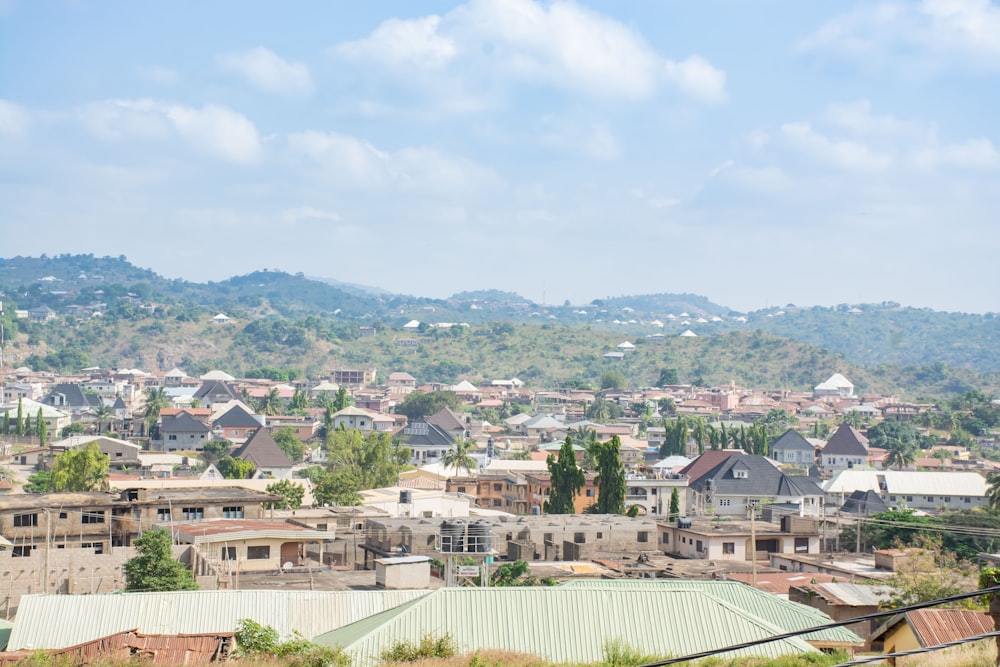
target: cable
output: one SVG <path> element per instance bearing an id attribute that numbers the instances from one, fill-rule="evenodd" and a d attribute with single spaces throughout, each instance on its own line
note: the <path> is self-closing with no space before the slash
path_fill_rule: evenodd
<path id="1" fill-rule="evenodd" d="M 713 656 L 722 653 L 734 651 L 757 646 L 780 640 L 787 639 L 861 622 L 887 617 L 936 606 L 983 595 L 1000 593 L 1000 585 L 988 588 L 919 603 L 886 611 L 855 617 L 819 626 L 784 633 L 761 639 L 746 642 L 721 648 L 713 649 L 677 658 L 672 658 L 643 664 L 639 667 L 659 667 Z"/>
<path id="2" fill-rule="evenodd" d="M 924 647 L 874 656 L 869 656 L 831 666 L 833 667 L 848 667 L 882 661 L 886 659 L 920 654 L 949 648 L 955 646 L 1000 636 L 1000 631 L 993 631 L 993 632 L 972 636 L 960 639 Z"/>

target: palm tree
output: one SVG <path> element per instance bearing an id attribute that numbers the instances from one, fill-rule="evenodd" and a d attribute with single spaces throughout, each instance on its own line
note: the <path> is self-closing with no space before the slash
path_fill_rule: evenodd
<path id="1" fill-rule="evenodd" d="M 465 469 L 467 473 L 471 475 L 473 471 L 478 468 L 478 463 L 470 453 L 475 446 L 475 441 L 459 438 L 455 443 L 452 448 L 445 453 L 442 458 L 442 464 L 447 468 L 453 468 L 457 471 L 460 469 Z"/>
<path id="2" fill-rule="evenodd" d="M 90 413 L 96 421 L 98 434 L 101 433 L 102 422 L 106 421 L 110 422 L 115 416 L 115 412 L 112 407 L 102 403 L 101 405 L 91 409 Z"/>
<path id="3" fill-rule="evenodd" d="M 268 416 L 274 416 L 282 413 L 283 407 L 283 403 L 277 388 L 272 387 L 265 396 L 261 398 L 257 405 L 257 409 L 260 414 Z"/>
<path id="4" fill-rule="evenodd" d="M 146 390 L 145 399 L 146 413 L 145 418 L 150 425 L 158 420 L 162 409 L 170 406 L 171 400 L 164 387 L 151 387 Z"/>
<path id="5" fill-rule="evenodd" d="M 894 466 L 901 471 L 916 460 L 916 451 L 914 447 L 897 439 L 887 442 L 887 447 L 888 453 L 886 457 L 886 466 L 890 468 Z"/>
<path id="6" fill-rule="evenodd" d="M 996 510 L 1000 509 L 1000 473 L 996 473 L 988 478 L 988 493 L 987 491 L 988 504 L 991 509 Z"/>
<path id="7" fill-rule="evenodd" d="M 587 419 L 588 418 L 598 422 L 604 422 L 611 418 L 611 407 L 607 400 L 602 397 L 597 396 L 586 412 Z"/>

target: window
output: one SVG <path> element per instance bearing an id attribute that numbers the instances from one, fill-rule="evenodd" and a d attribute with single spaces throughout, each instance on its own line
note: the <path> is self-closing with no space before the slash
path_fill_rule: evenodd
<path id="1" fill-rule="evenodd" d="M 244 506 L 230 506 L 228 507 L 224 507 L 222 514 L 223 518 L 232 519 L 239 519 L 244 518 Z"/>
<path id="2" fill-rule="evenodd" d="M 597 532 L 596 537 L 598 540 L 603 539 L 603 532 Z"/>
<path id="3" fill-rule="evenodd" d="M 501 499 L 493 499 L 492 503 L 494 507 L 501 507 L 502 503 Z"/>
<path id="4" fill-rule="evenodd" d="M 906 502 L 913 502 L 913 496 L 906 496 Z"/>
<path id="5" fill-rule="evenodd" d="M 13 527 L 23 527 L 38 526 L 38 513 L 32 513 L 30 514 L 15 514 L 13 518 Z"/>
<path id="6" fill-rule="evenodd" d="M 123 457 L 123 453 L 121 452 L 116 452 L 115 456 L 117 457 L 115 458 L 121 458 Z"/>
<path id="7" fill-rule="evenodd" d="M 68 517 L 68 513 L 66 512 L 60 512 L 59 515 L 59 519 L 65 519 Z"/>
<path id="8" fill-rule="evenodd" d="M 97 542 L 95 543 L 81 543 L 81 548 L 92 548 L 95 554 L 103 554 L 103 542 Z"/>
<path id="9" fill-rule="evenodd" d="M 501 483 L 495 483 L 494 482 L 493 487 L 494 492 L 502 492 L 503 490 L 503 484 Z"/>
<path id="10" fill-rule="evenodd" d="M 733 475 L 735 479 L 747 479 L 749 476 L 749 471 L 744 469 L 737 469 L 733 471 Z"/>
<path id="11" fill-rule="evenodd" d="M 809 553 L 809 539 L 806 537 L 797 537 L 795 539 L 794 548 L 796 553 Z"/>
<path id="12" fill-rule="evenodd" d="M 637 534 L 637 542 L 644 543 L 648 542 L 648 531 L 639 531 Z"/>
<path id="13" fill-rule="evenodd" d="M 896 500 L 896 496 L 894 495 L 889 497 L 891 502 L 895 502 Z"/>
<path id="14" fill-rule="evenodd" d="M 316 529 L 319 530 L 324 531 L 328 530 L 328 524 L 326 523 L 319 523 L 316 525 Z"/>
<path id="15" fill-rule="evenodd" d="M 585 534 L 581 532 L 574 533 L 574 543 L 581 544 L 586 543 Z"/>
<path id="16" fill-rule="evenodd" d="M 735 555 L 735 542 L 724 542 L 722 545 L 722 553 L 726 555 Z"/>
<path id="17" fill-rule="evenodd" d="M 586 492 L 586 497 L 594 497 L 594 490 L 592 489 L 587 489 Z"/>
<path id="18" fill-rule="evenodd" d="M 662 536 L 662 543 L 665 544 L 670 544 L 669 533 L 663 533 Z"/>
<path id="19" fill-rule="evenodd" d="M 552 542 L 553 540 L 553 533 L 544 533 L 543 536 L 543 541 L 546 542 Z"/>
<path id="20" fill-rule="evenodd" d="M 971 502 L 971 498 L 969 497 L 964 497 L 963 500 L 964 503 L 968 504 Z"/>
<path id="21" fill-rule="evenodd" d="M 83 524 L 90 524 L 105 523 L 105 512 L 91 512 L 83 511 L 81 520 Z"/>
<path id="22" fill-rule="evenodd" d="M 175 434 L 172 434 L 168 435 L 168 440 L 172 441 L 176 441 L 177 440 L 177 436 Z"/>
<path id="23" fill-rule="evenodd" d="M 169 508 L 161 508 L 157 510 L 157 520 L 160 522 L 167 522 L 171 521 L 171 514 Z"/>
<path id="24" fill-rule="evenodd" d="M 944 503 L 949 503 L 951 502 L 951 498 L 949 496 L 946 496 L 942 498 Z"/>
<path id="25" fill-rule="evenodd" d="M 222 547 L 220 556 L 221 560 L 226 561 L 236 561 L 236 547 Z"/>
<path id="26" fill-rule="evenodd" d="M 270 558 L 270 546 L 247 546 L 247 560 L 253 560 L 266 559 Z"/>
<path id="27" fill-rule="evenodd" d="M 22 545 L 18 546 L 14 546 L 11 553 L 12 557 L 30 557 L 31 552 L 34 547 L 30 545 Z"/>
<path id="28" fill-rule="evenodd" d="M 720 507 L 729 507 L 731 504 L 731 499 L 726 498 L 718 499 L 718 503 Z"/>
<path id="29" fill-rule="evenodd" d="M 456 488 L 457 493 L 466 493 L 466 487 L 464 486 L 460 486 Z"/>
<path id="30" fill-rule="evenodd" d="M 200 520 L 204 518 L 204 508 L 200 507 L 192 507 L 188 508 L 182 508 L 182 515 L 184 520 Z"/>
<path id="31" fill-rule="evenodd" d="M 929 503 L 933 503 L 934 501 L 934 496 L 926 496 L 925 499 L 925 501 Z"/>
<path id="32" fill-rule="evenodd" d="M 703 541 L 701 540 L 697 540 L 696 543 L 696 551 L 700 552 L 703 551 Z"/>

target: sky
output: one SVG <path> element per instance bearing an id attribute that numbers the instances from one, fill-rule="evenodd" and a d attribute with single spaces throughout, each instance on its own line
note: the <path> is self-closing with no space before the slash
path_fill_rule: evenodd
<path id="1" fill-rule="evenodd" d="M 376 286 L 393 292 L 438 298 L 473 289 L 506 289 L 543 304 L 586 303 L 598 297 L 688 291 L 737 309 L 887 301 L 948 311 L 1000 312 L 1000 4 L 986 0 L 867 1 L 515 0 L 334 2 L 55 0 L 0 0 L 0 256 L 82 253 L 119 256 L 170 278 L 215 281 L 265 268 Z"/>

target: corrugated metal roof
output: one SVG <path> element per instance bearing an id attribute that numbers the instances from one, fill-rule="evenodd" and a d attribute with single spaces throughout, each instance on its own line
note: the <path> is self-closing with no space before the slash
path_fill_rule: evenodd
<path id="1" fill-rule="evenodd" d="M 233 632 L 239 620 L 248 618 L 273 627 L 285 638 L 296 630 L 308 639 L 428 594 L 428 590 L 306 592 L 253 590 L 249 591 L 202 591 L 75 596 L 59 595 L 30 595 L 22 596 L 7 650 L 30 648 L 63 648 L 132 629 L 149 634 L 197 634 L 215 632 Z M 63 619 L 87 619 L 87 623 L 66 623 Z"/>
<path id="2" fill-rule="evenodd" d="M 877 586 L 840 582 L 810 584 L 811 589 L 816 590 L 829 600 L 839 604 L 851 606 L 877 606 L 891 596 L 893 590 L 887 586 Z"/>
<path id="3" fill-rule="evenodd" d="M 928 646 L 957 640 L 988 633 L 994 631 L 994 623 L 991 617 L 984 612 L 969 610 L 943 609 L 928 609 L 909 612 L 906 617 L 922 646 Z"/>
<path id="4" fill-rule="evenodd" d="M 530 587 L 522 588 L 443 588 L 419 600 L 315 638 L 316 643 L 343 646 L 352 656 L 356 665 L 369 666 L 377 664 L 382 652 L 401 640 L 416 643 L 426 635 L 439 636 L 450 632 L 461 652 L 485 649 L 500 649 L 533 654 L 555 662 L 593 662 L 601 660 L 606 642 L 618 640 L 645 653 L 660 656 L 679 656 L 781 634 L 785 629 L 718 598 L 699 591 L 629 587 Z M 757 655 L 768 657 L 809 652 L 816 650 L 800 639 L 790 639 L 735 652 L 728 657 Z"/>
<path id="5" fill-rule="evenodd" d="M 565 583 L 562 587 L 577 588 L 598 588 L 643 589 L 667 591 L 682 590 L 696 591 L 719 599 L 757 617 L 763 618 L 787 631 L 801 630 L 830 623 L 832 619 L 821 611 L 809 606 L 783 599 L 742 582 L 734 581 L 655 579 L 638 579 L 616 580 L 605 579 L 601 580 L 576 580 Z M 864 641 L 853 632 L 844 628 L 834 628 L 805 635 L 801 639 L 819 644 L 860 644 Z"/>

